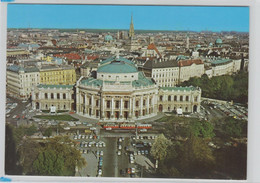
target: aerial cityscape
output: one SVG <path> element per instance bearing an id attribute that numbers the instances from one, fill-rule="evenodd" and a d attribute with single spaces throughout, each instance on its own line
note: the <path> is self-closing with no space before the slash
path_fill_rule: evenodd
<path id="1" fill-rule="evenodd" d="M 6 72 L 6 137 L 5 170 L 7 175 L 31 175 L 54 176 L 150 178 L 246 179 L 247 161 L 248 86 L 249 44 L 249 7 L 241 7 L 127 6 L 89 5 L 21 5 L 8 5 L 8 16 Z"/>

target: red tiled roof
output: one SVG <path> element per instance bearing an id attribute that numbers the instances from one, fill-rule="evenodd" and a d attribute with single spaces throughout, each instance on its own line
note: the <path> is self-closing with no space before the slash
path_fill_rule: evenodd
<path id="1" fill-rule="evenodd" d="M 59 54 L 53 55 L 56 57 L 65 58 L 69 60 L 79 60 L 83 58 L 79 55 L 75 53 L 69 53 L 67 54 Z"/>
<path id="2" fill-rule="evenodd" d="M 87 60 L 94 60 L 100 57 L 97 55 L 88 55 L 87 58 Z"/>
<path id="3" fill-rule="evenodd" d="M 189 66 L 193 64 L 199 65 L 197 64 L 203 64 L 203 61 L 199 59 L 195 59 L 197 60 L 182 60 L 178 61 L 178 66 L 182 67 L 185 66 Z"/>
<path id="4" fill-rule="evenodd" d="M 161 57 L 161 55 L 157 48 L 156 47 L 154 43 L 152 43 L 148 45 L 147 49 L 150 50 L 155 50 L 157 54 Z"/>

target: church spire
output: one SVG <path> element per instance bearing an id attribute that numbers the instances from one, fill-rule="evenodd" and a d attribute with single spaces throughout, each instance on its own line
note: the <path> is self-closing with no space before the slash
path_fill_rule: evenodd
<path id="1" fill-rule="evenodd" d="M 131 16 L 131 21 L 129 31 L 129 38 L 132 39 L 134 38 L 134 30 L 133 17 L 133 13 Z"/>

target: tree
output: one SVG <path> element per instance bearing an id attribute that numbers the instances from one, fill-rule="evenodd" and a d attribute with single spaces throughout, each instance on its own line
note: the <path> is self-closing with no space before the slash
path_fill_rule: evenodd
<path id="1" fill-rule="evenodd" d="M 85 159 L 81 157 L 80 151 L 71 146 L 74 142 L 70 140 L 68 136 L 62 137 L 57 137 L 50 139 L 46 142 L 37 142 L 28 139 L 24 140 L 20 147 L 19 146 L 19 151 L 21 155 L 20 162 L 24 169 L 24 173 L 28 175 L 38 175 L 61 176 L 75 176 L 75 168 L 76 166 L 80 168 L 86 165 Z"/>
<path id="2" fill-rule="evenodd" d="M 21 168 L 19 165 L 18 167 L 19 155 L 16 150 L 16 143 L 14 138 L 14 134 L 13 133 L 14 129 L 12 126 L 7 124 L 6 127 L 5 147 L 5 173 L 9 175 L 17 175 L 21 174 Z"/>
<path id="3" fill-rule="evenodd" d="M 245 121 L 240 120 L 232 118 L 233 117 L 228 117 L 224 119 L 222 125 L 221 124 L 221 129 L 223 134 L 229 137 L 238 137 L 247 136 L 247 122 Z"/>
<path id="4" fill-rule="evenodd" d="M 171 141 L 166 138 L 163 134 L 159 135 L 158 137 L 153 144 L 151 148 L 151 155 L 157 160 L 162 161 L 166 158 L 167 154 L 167 148 L 171 145 Z"/>
<path id="5" fill-rule="evenodd" d="M 212 152 L 207 143 L 208 143 L 205 139 L 193 136 L 187 140 L 184 144 L 182 152 L 180 155 L 181 164 L 180 165 L 180 170 L 185 176 L 186 177 L 201 177 L 208 178 L 207 175 L 213 170 L 215 162 L 215 157 L 214 157 Z"/>
<path id="6" fill-rule="evenodd" d="M 207 138 L 211 138 L 215 136 L 214 131 L 213 133 L 214 129 L 213 125 L 209 122 L 205 121 L 200 121 L 196 120 L 192 122 L 191 122 L 189 126 L 189 130 L 191 134 L 197 137 Z"/>
<path id="7" fill-rule="evenodd" d="M 36 175 L 41 175 L 54 176 L 58 176 L 62 175 L 64 168 L 64 158 L 61 154 L 57 154 L 54 150 L 50 149 L 46 149 L 42 152 L 40 152 L 40 153 L 35 161 L 34 160 L 33 166 L 33 170 Z"/>
<path id="8" fill-rule="evenodd" d="M 25 129 L 25 133 L 26 135 L 30 136 L 37 132 L 37 127 L 35 125 L 31 125 L 30 127 Z"/>
<path id="9" fill-rule="evenodd" d="M 48 128 L 44 131 L 43 135 L 48 137 L 52 136 L 52 128 L 48 127 L 50 128 Z"/>

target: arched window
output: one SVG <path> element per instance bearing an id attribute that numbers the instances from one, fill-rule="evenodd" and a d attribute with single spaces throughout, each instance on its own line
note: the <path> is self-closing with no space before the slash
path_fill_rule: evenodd
<path id="1" fill-rule="evenodd" d="M 168 96 L 168 101 L 171 101 L 171 95 Z"/>

